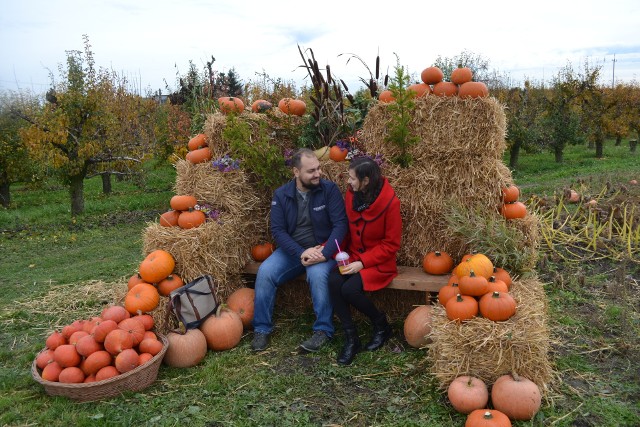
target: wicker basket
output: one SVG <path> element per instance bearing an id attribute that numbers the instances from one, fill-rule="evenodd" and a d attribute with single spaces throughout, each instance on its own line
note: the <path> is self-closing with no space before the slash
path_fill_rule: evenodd
<path id="1" fill-rule="evenodd" d="M 31 370 L 33 378 L 38 382 L 43 385 L 46 393 L 52 396 L 63 396 L 80 401 L 93 401 L 113 397 L 118 395 L 126 391 L 139 391 L 147 387 L 153 383 L 157 376 L 161 362 L 167 350 L 169 344 L 167 338 L 162 335 L 158 334 L 158 339 L 162 340 L 163 346 L 162 350 L 146 363 L 130 371 L 108 379 L 92 383 L 72 384 L 68 384 L 43 380 L 41 376 L 41 371 L 37 368 L 35 358 Z"/>

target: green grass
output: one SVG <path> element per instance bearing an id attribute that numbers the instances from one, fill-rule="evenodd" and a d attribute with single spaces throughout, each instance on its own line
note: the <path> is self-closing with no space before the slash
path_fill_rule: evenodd
<path id="1" fill-rule="evenodd" d="M 73 425 L 316 426 L 332 424 L 355 426 L 445 426 L 464 425 L 465 416 L 455 413 L 429 373 L 431 363 L 423 350 L 407 348 L 402 336 L 402 318 L 394 321 L 395 337 L 379 352 L 359 354 L 351 368 L 339 367 L 334 361 L 342 339 L 339 333 L 333 343 L 315 355 L 298 354 L 296 348 L 309 332 L 313 317 L 309 307 L 295 311 L 279 311 L 271 347 L 266 353 L 254 354 L 250 351 L 251 333 L 245 336 L 238 347 L 223 353 L 210 352 L 201 364 L 188 370 L 162 367 L 156 382 L 146 390 L 94 403 L 77 403 L 64 398 L 47 396 L 40 385 L 31 378 L 30 365 L 50 330 L 89 313 L 97 313 L 107 301 L 85 295 L 83 285 L 89 281 L 102 281 L 106 287 L 131 275 L 141 260 L 141 241 L 144 228 L 168 207 L 176 172 L 171 166 L 147 165 L 145 182 L 142 186 L 114 181 L 114 194 L 103 196 L 99 178 L 87 181 L 85 191 L 85 214 L 71 219 L 67 190 L 52 181 L 39 190 L 22 185 L 12 186 L 13 206 L 0 213 L 0 425 Z M 513 423 L 517 426 L 544 425 L 565 426 L 635 426 L 640 424 L 639 385 L 632 369 L 639 327 L 637 312 L 601 289 L 612 277 L 615 265 L 590 265 L 583 268 L 551 260 L 539 273 L 547 285 L 556 367 L 562 379 L 533 421 Z M 588 159 L 591 154 L 582 147 L 568 147 L 565 164 L 556 166 L 550 154 L 523 155 L 515 179 L 525 193 L 548 192 L 572 183 L 579 176 L 598 183 L 615 176 L 626 182 L 639 171 L 638 161 L 609 144 L 605 160 Z M 369 326 L 361 321 L 362 336 L 369 332 Z M 575 279 L 578 273 L 586 277 L 582 285 Z M 638 271 L 631 269 L 628 273 L 638 280 Z M 557 274 L 562 277 L 561 285 L 553 281 Z M 595 289 L 599 292 L 597 301 L 592 294 Z"/>

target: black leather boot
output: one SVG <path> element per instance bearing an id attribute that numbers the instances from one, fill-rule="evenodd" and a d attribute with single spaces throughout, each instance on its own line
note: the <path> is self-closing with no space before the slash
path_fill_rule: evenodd
<path id="1" fill-rule="evenodd" d="M 392 329 L 389 323 L 385 314 L 382 314 L 382 316 L 374 322 L 373 334 L 371 339 L 364 348 L 368 351 L 374 351 L 378 349 L 383 346 L 386 341 L 391 337 L 392 333 Z"/>
<path id="2" fill-rule="evenodd" d="M 341 352 L 336 359 L 338 364 L 343 365 L 347 365 L 351 364 L 356 355 L 361 349 L 361 343 L 356 329 L 354 327 L 350 329 L 345 329 L 345 342 Z"/>

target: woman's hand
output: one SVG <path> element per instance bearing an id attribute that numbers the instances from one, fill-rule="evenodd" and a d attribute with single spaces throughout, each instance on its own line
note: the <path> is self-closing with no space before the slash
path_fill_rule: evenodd
<path id="1" fill-rule="evenodd" d="M 351 274 L 355 274 L 357 273 L 365 267 L 361 261 L 355 261 L 342 268 L 343 269 L 341 271 L 343 275 Z"/>

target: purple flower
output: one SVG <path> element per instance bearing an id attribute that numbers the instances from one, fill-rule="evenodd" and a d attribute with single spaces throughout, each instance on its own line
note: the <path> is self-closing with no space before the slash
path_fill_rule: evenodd
<path id="1" fill-rule="evenodd" d="M 221 158 L 212 161 L 212 167 L 222 172 L 228 172 L 233 171 L 239 169 L 240 165 L 240 161 L 232 158 L 226 155 Z"/>

